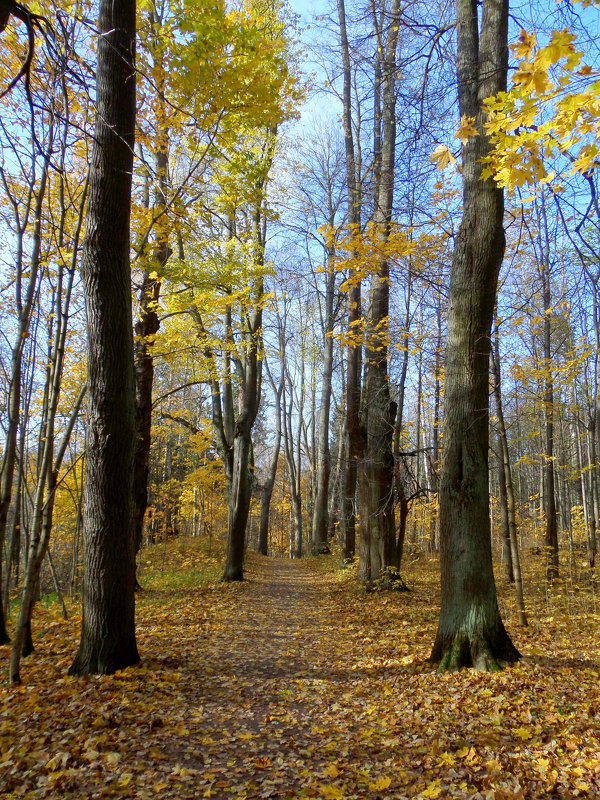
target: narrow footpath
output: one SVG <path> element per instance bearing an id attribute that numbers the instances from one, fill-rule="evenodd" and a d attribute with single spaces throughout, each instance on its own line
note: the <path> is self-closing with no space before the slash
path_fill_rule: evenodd
<path id="1" fill-rule="evenodd" d="M 184 724 L 190 733 L 186 740 L 166 746 L 168 753 L 199 772 L 195 780 L 199 797 L 201 785 L 209 797 L 294 797 L 302 791 L 305 797 L 319 795 L 316 788 L 311 792 L 310 784 L 321 769 L 331 798 L 343 796 L 331 780 L 341 774 L 335 763 L 347 756 L 353 739 L 359 732 L 353 716 L 346 717 L 341 705 L 349 683 L 357 678 L 350 655 L 336 648 L 335 626 L 344 622 L 333 618 L 329 585 L 303 561 L 250 556 L 246 572 L 248 581 L 237 594 L 237 600 L 224 615 L 224 608 L 215 609 L 215 620 L 208 611 L 204 659 L 195 689 L 188 689 L 189 715 Z M 329 713 L 335 714 L 335 725 L 330 728 Z"/>

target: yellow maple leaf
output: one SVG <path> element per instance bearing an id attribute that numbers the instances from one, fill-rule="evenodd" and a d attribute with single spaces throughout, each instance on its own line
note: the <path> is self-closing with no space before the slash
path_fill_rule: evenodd
<path id="1" fill-rule="evenodd" d="M 434 164 L 438 170 L 442 171 L 449 165 L 454 165 L 456 160 L 449 149 L 446 145 L 439 144 L 430 156 L 429 161 Z"/>
<path id="2" fill-rule="evenodd" d="M 553 31 L 550 41 L 547 46 L 540 50 L 536 57 L 539 64 L 544 68 L 556 63 L 562 58 L 568 58 L 572 56 L 574 52 L 573 43 L 575 39 L 575 35 L 567 29 L 559 31 Z"/>
<path id="3" fill-rule="evenodd" d="M 519 41 L 511 45 L 511 50 L 516 57 L 520 59 L 527 59 L 530 55 L 536 43 L 535 35 L 529 33 L 523 29 L 521 29 L 519 35 Z"/>
<path id="4" fill-rule="evenodd" d="M 459 125 L 454 135 L 454 138 L 459 138 L 462 144 L 466 144 L 469 138 L 478 135 L 478 130 L 474 127 L 475 117 L 470 117 L 463 114 L 461 117 Z"/>
<path id="5" fill-rule="evenodd" d="M 421 798 L 425 798 L 428 800 L 435 798 L 437 798 L 441 795 L 442 791 L 439 780 L 435 780 L 431 782 L 425 790 L 423 790 L 419 796 Z"/>
<path id="6" fill-rule="evenodd" d="M 320 786 L 318 790 L 322 797 L 326 798 L 326 800 L 342 800 L 344 796 L 344 788 L 333 785 L 323 785 L 325 786 Z"/>
<path id="7" fill-rule="evenodd" d="M 520 739 L 525 740 L 531 739 L 533 734 L 529 728 L 524 727 L 520 727 L 514 731 L 514 735 Z"/>
<path id="8" fill-rule="evenodd" d="M 331 764 L 323 769 L 323 773 L 329 777 L 333 778 L 337 778 L 340 773 L 336 765 L 335 764 Z"/>
<path id="9" fill-rule="evenodd" d="M 456 762 L 455 756 L 452 754 L 447 752 L 443 752 L 440 756 L 437 763 L 437 767 L 449 766 L 453 766 Z"/>
<path id="10" fill-rule="evenodd" d="M 374 782 L 369 784 L 369 790 L 374 792 L 377 791 L 381 791 L 386 789 L 390 786 L 391 782 L 391 778 L 387 776 L 382 776 Z"/>

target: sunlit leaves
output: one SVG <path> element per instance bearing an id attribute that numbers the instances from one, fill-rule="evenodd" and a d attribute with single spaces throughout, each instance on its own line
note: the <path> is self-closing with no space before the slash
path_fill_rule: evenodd
<path id="1" fill-rule="evenodd" d="M 575 35 L 567 29 L 554 31 L 546 45 L 538 47 L 534 36 L 522 30 L 519 41 L 511 47 L 519 61 L 509 90 L 485 101 L 488 120 L 486 127 L 493 144 L 493 151 L 486 160 L 488 164 L 483 173 L 484 177 L 493 176 L 498 183 L 510 189 L 528 184 L 545 183 L 555 180 L 555 172 L 547 163 L 565 156 L 564 173 L 584 173 L 596 168 L 599 151 L 597 142 L 600 131 L 600 82 L 591 66 L 582 62 L 583 54 L 578 48 Z"/>

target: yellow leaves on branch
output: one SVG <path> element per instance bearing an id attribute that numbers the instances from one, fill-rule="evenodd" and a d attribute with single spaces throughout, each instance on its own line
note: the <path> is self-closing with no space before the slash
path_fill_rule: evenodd
<path id="1" fill-rule="evenodd" d="M 383 260 L 392 265 L 405 257 L 413 256 L 419 245 L 421 239 L 414 239 L 412 232 L 392 223 L 387 237 L 382 237 L 377 226 L 370 222 L 363 230 L 355 226 L 331 228 L 326 226 L 320 230 L 327 245 L 335 250 L 335 256 L 332 262 L 332 268 L 339 272 L 345 272 L 347 276 L 340 286 L 342 291 L 346 291 L 377 272 Z"/>
<path id="2" fill-rule="evenodd" d="M 547 166 L 549 160 L 565 156 L 569 174 L 584 173 L 598 166 L 600 123 L 600 82 L 597 70 L 582 62 L 583 53 L 576 48 L 576 35 L 567 29 L 553 31 L 547 44 L 539 47 L 534 35 L 522 30 L 518 42 L 511 46 L 512 53 L 519 59 L 509 90 L 484 101 L 488 117 L 486 127 L 494 149 L 488 158 L 482 177 L 493 176 L 497 183 L 510 189 L 537 183 L 547 183 L 555 179 L 555 171 Z"/>

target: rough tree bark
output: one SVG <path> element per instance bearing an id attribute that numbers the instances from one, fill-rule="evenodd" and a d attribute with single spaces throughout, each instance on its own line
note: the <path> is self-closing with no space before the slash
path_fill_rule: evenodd
<path id="1" fill-rule="evenodd" d="M 348 344 L 346 396 L 346 454 L 347 460 L 342 497 L 341 534 L 344 561 L 354 559 L 356 538 L 356 513 L 355 500 L 359 459 L 362 452 L 362 441 L 359 422 L 362 348 L 358 342 Z M 361 209 L 360 188 L 354 142 L 351 99 L 352 83 L 350 52 L 347 32 L 344 0 L 338 0 L 338 15 L 340 30 L 340 43 L 343 71 L 343 119 L 346 162 L 346 177 L 348 197 L 348 226 L 350 230 L 356 232 L 360 226 Z M 356 332 L 361 316 L 361 290 L 360 281 L 354 281 L 348 291 L 347 304 L 347 323 L 350 336 Z"/>
<path id="2" fill-rule="evenodd" d="M 153 343 L 160 326 L 158 307 L 162 280 L 160 274 L 172 253 L 168 240 L 167 225 L 158 225 L 152 260 L 157 271 L 144 270 L 139 295 L 139 311 L 135 326 L 134 354 L 135 358 L 137 435 L 134 465 L 134 534 L 136 554 L 141 547 L 143 535 L 144 519 L 148 503 L 148 485 L 150 461 L 152 418 L 152 396 L 154 377 Z M 164 212 L 166 201 L 168 162 L 168 143 L 165 136 L 162 147 L 155 155 L 156 176 L 155 206 L 157 213 Z"/>
<path id="3" fill-rule="evenodd" d="M 328 507 L 330 474 L 330 457 L 329 436 L 331 395 L 333 368 L 333 349 L 334 345 L 333 332 L 335 321 L 334 303 L 335 295 L 335 271 L 333 267 L 334 247 L 327 247 L 327 260 L 328 266 L 326 283 L 324 331 L 324 347 L 323 370 L 317 446 L 318 450 L 318 464 L 316 493 L 313 511 L 312 534 L 312 549 L 314 554 L 329 553 L 328 541 L 329 519 Z M 330 214 L 329 225 L 333 226 L 333 214 Z"/>
<path id="4" fill-rule="evenodd" d="M 401 10 L 399 0 L 391 0 L 390 10 L 377 8 L 372 0 L 371 9 L 377 50 L 376 75 L 381 74 L 375 89 L 380 85 L 380 100 L 376 101 L 374 134 L 375 166 L 375 204 L 373 222 L 381 254 L 371 281 L 370 310 L 367 327 L 367 340 L 365 350 L 365 370 L 361 414 L 361 423 L 364 439 L 364 450 L 359 463 L 359 556 L 358 579 L 369 584 L 381 577 L 383 569 L 395 566 L 395 546 L 393 478 L 394 472 L 393 438 L 396 403 L 391 401 L 388 370 L 389 302 L 389 263 L 384 251 L 390 230 L 393 198 L 395 157 L 396 51 Z"/>
<path id="5" fill-rule="evenodd" d="M 109 674 L 139 661 L 135 635 L 135 545 L 133 533 L 133 472 L 136 430 L 130 263 L 129 259 L 131 190 L 135 120 L 135 52 L 136 0 L 100 0 L 97 66 L 97 111 L 90 177 L 86 230 L 81 267 L 86 305 L 88 356 L 88 408 L 86 470 L 84 493 L 84 562 L 83 617 L 79 648 L 70 669 L 70 674 Z"/>
<path id="6" fill-rule="evenodd" d="M 152 396 L 154 377 L 153 343 L 160 326 L 158 312 L 163 270 L 172 253 L 169 243 L 170 223 L 167 213 L 169 162 L 169 134 L 165 121 L 168 117 L 166 99 L 164 51 L 161 45 L 161 22 L 155 8 L 151 8 L 148 14 L 152 45 L 150 52 L 153 62 L 156 90 L 157 120 L 153 156 L 155 169 L 153 218 L 154 238 L 151 261 L 142 272 L 139 296 L 138 316 L 135 322 L 134 353 L 136 388 L 137 439 L 134 466 L 134 535 L 137 554 L 142 544 L 145 515 L 148 503 L 148 489 L 152 420 Z M 146 194 L 146 205 L 150 206 L 150 190 Z"/>
<path id="7" fill-rule="evenodd" d="M 491 179 L 481 180 L 482 159 L 490 147 L 483 128 L 482 100 L 506 87 L 508 0 L 483 0 L 481 10 L 475 0 L 457 0 L 457 65 L 460 114 L 472 119 L 479 133 L 463 144 L 463 215 L 456 243 L 451 272 L 446 355 L 445 429 L 440 491 L 441 606 L 438 630 L 430 659 L 440 663 L 440 671 L 470 666 L 485 670 L 499 669 L 499 660 L 514 661 L 520 657 L 505 629 L 498 608 L 493 571 L 489 511 L 488 460 L 490 331 L 495 303 L 498 274 L 506 246 L 503 226 L 504 194 Z"/>

